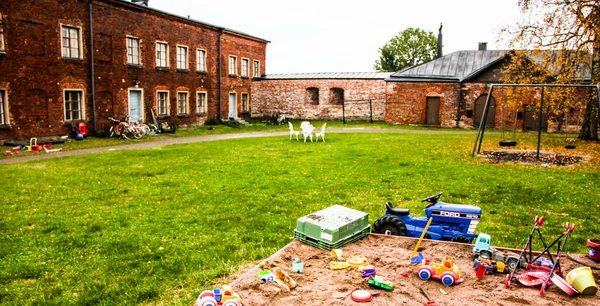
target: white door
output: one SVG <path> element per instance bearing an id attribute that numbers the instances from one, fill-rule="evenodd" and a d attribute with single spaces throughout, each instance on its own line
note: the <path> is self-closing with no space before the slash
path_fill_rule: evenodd
<path id="1" fill-rule="evenodd" d="M 136 122 L 142 119 L 141 95 L 141 91 L 137 90 L 130 90 L 129 93 L 129 110 L 130 122 Z"/>
<path id="2" fill-rule="evenodd" d="M 236 106 L 236 93 L 230 93 L 229 96 L 229 118 L 236 118 L 237 111 Z"/>

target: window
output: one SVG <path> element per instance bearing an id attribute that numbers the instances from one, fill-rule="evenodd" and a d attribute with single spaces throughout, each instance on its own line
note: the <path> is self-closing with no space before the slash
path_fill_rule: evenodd
<path id="1" fill-rule="evenodd" d="M 181 70 L 185 70 L 188 69 L 188 48 L 185 46 L 177 46 L 177 69 Z"/>
<path id="2" fill-rule="evenodd" d="M 82 101 L 82 95 L 83 91 L 79 90 L 64 90 L 64 101 L 65 117 L 65 121 L 82 120 L 83 116 Z"/>
<path id="3" fill-rule="evenodd" d="M 344 89 L 340 88 L 330 88 L 329 95 L 329 99 L 331 104 L 343 104 L 344 98 Z"/>
<path id="4" fill-rule="evenodd" d="M 229 75 L 235 75 L 237 74 L 236 63 L 237 58 L 234 56 L 229 56 Z"/>
<path id="5" fill-rule="evenodd" d="M 128 37 L 126 38 L 127 42 L 127 63 L 131 65 L 141 65 L 140 58 L 140 46 L 139 39 L 137 38 L 132 37 Z"/>
<path id="6" fill-rule="evenodd" d="M 247 113 L 248 111 L 248 93 L 243 93 L 241 94 L 242 106 L 242 111 L 243 113 Z"/>
<path id="7" fill-rule="evenodd" d="M 168 44 L 163 42 L 157 42 L 156 45 L 156 66 L 165 68 L 168 67 Z"/>
<path id="8" fill-rule="evenodd" d="M 319 89 L 314 87 L 310 87 L 306 89 L 305 95 L 305 99 L 307 103 L 315 104 L 319 104 Z"/>
<path id="9" fill-rule="evenodd" d="M 6 91 L 2 89 L 0 89 L 0 125 L 7 125 L 9 121 L 8 114 L 8 104 L 6 100 Z"/>
<path id="10" fill-rule="evenodd" d="M 166 91 L 158 91 L 156 96 L 156 100 L 157 110 L 158 115 L 169 115 L 168 98 L 168 92 Z"/>
<path id="11" fill-rule="evenodd" d="M 206 71 L 206 51 L 201 49 L 197 49 L 197 65 L 196 69 L 198 72 L 202 72 Z"/>
<path id="12" fill-rule="evenodd" d="M 78 28 L 67 26 L 61 26 L 62 44 L 62 58 L 74 58 L 78 59 L 81 58 L 80 41 L 80 29 Z"/>
<path id="13" fill-rule="evenodd" d="M 0 14 L 0 52 L 4 52 L 5 51 L 4 34 L 4 29 L 3 16 L 1 12 Z"/>
<path id="14" fill-rule="evenodd" d="M 242 58 L 242 77 L 248 77 L 249 75 L 249 59 Z"/>
<path id="15" fill-rule="evenodd" d="M 207 93 L 205 92 L 197 92 L 197 114 L 204 114 L 206 113 L 207 105 L 206 97 Z"/>
<path id="16" fill-rule="evenodd" d="M 260 77 L 260 62 L 257 60 L 256 59 L 253 63 L 253 77 L 258 78 Z"/>
<path id="17" fill-rule="evenodd" d="M 186 92 L 178 92 L 177 95 L 177 102 L 178 114 L 187 114 L 187 112 L 188 106 L 187 108 L 188 102 L 188 93 Z"/>

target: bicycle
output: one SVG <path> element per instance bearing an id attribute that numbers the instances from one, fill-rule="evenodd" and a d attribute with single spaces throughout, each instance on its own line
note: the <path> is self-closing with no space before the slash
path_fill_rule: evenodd
<path id="1" fill-rule="evenodd" d="M 127 123 L 127 119 L 122 121 L 121 120 L 117 120 L 111 117 L 108 117 L 109 122 L 110 120 L 111 126 L 109 132 L 111 137 L 116 135 L 120 137 L 120 138 L 129 139 L 129 137 L 134 137 L 132 138 L 138 139 L 142 138 L 145 134 L 143 128 L 134 126 Z"/>

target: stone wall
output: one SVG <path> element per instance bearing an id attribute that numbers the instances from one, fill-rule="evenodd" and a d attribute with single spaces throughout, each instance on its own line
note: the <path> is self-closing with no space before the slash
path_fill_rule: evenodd
<path id="1" fill-rule="evenodd" d="M 348 120 L 370 120 L 372 111 L 373 120 L 385 120 L 385 83 L 383 79 L 281 79 L 272 80 L 264 79 L 252 83 L 253 100 L 252 107 L 252 117 L 262 117 L 276 112 L 293 118 L 304 119 L 330 119 L 341 120 L 344 114 Z M 342 99 L 345 103 L 342 111 Z"/>

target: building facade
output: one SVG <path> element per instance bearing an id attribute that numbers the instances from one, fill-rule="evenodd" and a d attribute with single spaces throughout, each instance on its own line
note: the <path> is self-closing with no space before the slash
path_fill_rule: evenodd
<path id="1" fill-rule="evenodd" d="M 84 122 L 89 130 L 100 132 L 108 128 L 108 116 L 120 119 L 129 117 L 131 121 L 176 123 L 180 125 L 198 125 L 210 118 L 236 118 L 250 115 L 252 79 L 260 77 L 266 71 L 265 58 L 267 41 L 244 33 L 170 14 L 128 1 L 116 0 L 79 1 L 75 0 L 5 0 L 0 2 L 0 103 L 0 140 L 68 134 L 71 124 Z"/>

